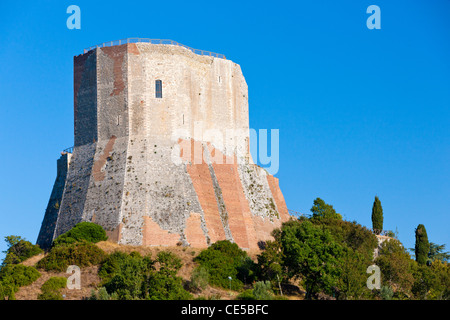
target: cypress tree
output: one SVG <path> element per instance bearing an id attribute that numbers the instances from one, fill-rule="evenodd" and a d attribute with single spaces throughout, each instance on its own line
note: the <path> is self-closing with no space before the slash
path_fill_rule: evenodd
<path id="1" fill-rule="evenodd" d="M 376 195 L 375 198 L 373 205 L 372 212 L 372 225 L 373 231 L 377 234 L 379 234 L 383 229 L 383 211 L 380 200 Z"/>
<path id="2" fill-rule="evenodd" d="M 430 244 L 428 240 L 427 233 L 425 228 L 423 224 L 419 224 L 415 231 L 415 252 L 416 260 L 419 264 L 424 265 L 427 263 L 428 258 L 428 254 L 430 250 Z"/>

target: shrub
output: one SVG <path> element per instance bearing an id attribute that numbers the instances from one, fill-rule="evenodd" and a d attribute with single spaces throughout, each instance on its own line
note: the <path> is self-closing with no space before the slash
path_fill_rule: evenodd
<path id="1" fill-rule="evenodd" d="M 232 243 L 226 239 L 215 243 L 207 249 L 202 251 L 198 256 L 193 259 L 207 270 L 209 274 L 210 284 L 225 288 L 230 288 L 234 290 L 238 290 L 242 288 L 243 284 L 237 275 L 239 274 L 238 267 L 242 266 L 241 261 L 247 257 L 247 253 L 239 248 L 236 243 Z M 231 284 L 229 278 L 229 277 L 231 277 Z M 241 274 L 243 273 L 241 269 Z"/>
<path id="2" fill-rule="evenodd" d="M 66 271 L 69 265 L 76 265 L 81 268 L 82 267 L 98 264 L 105 259 L 106 253 L 95 245 L 88 242 L 83 241 L 68 245 L 58 246 L 52 248 L 48 255 L 39 261 L 36 266 L 44 269 L 47 271 L 53 270 L 54 271 Z"/>
<path id="3" fill-rule="evenodd" d="M 64 277 L 52 277 L 46 281 L 41 287 L 41 289 L 42 293 L 38 295 L 38 300 L 63 300 L 60 290 L 66 287 L 67 281 L 68 280 Z"/>
<path id="4" fill-rule="evenodd" d="M 153 272 L 149 277 L 146 282 L 146 288 L 145 293 L 146 299 L 155 300 L 187 300 L 192 297 L 189 292 L 188 292 L 183 288 L 182 279 L 176 276 L 174 277 L 168 275 L 161 272 Z"/>
<path id="5" fill-rule="evenodd" d="M 122 299 L 126 300 L 142 296 L 142 289 L 144 278 L 149 271 L 153 270 L 153 261 L 148 257 L 144 258 L 137 253 L 128 254 L 118 251 L 111 254 L 103 261 L 99 271 L 99 276 L 103 279 L 103 284 L 108 294 L 116 293 L 118 299 Z"/>
<path id="6" fill-rule="evenodd" d="M 179 258 L 174 254 L 168 251 L 162 251 L 158 253 L 157 258 L 155 262 L 157 262 L 159 266 L 159 272 L 163 273 L 164 275 L 171 276 L 175 277 L 177 273 L 182 266 L 182 263 L 180 258 Z"/>
<path id="7" fill-rule="evenodd" d="M 242 300 L 270 300 L 274 299 L 274 295 L 271 288 L 271 282 L 269 281 L 259 281 L 254 283 L 253 289 L 248 289 L 243 292 L 237 296 L 237 299 Z"/>
<path id="8" fill-rule="evenodd" d="M 237 278 L 245 284 L 250 283 L 252 283 L 256 278 L 257 270 L 258 266 L 250 257 L 246 256 L 241 256 L 239 260 L 239 261 L 236 262 Z"/>
<path id="9" fill-rule="evenodd" d="M 154 269 L 154 262 L 149 255 L 144 257 L 137 253 L 138 252 L 133 252 L 129 254 L 123 252 L 117 251 L 109 255 L 102 261 L 101 266 L 99 270 L 99 275 L 105 283 L 110 280 L 115 276 L 120 274 L 128 276 L 131 276 L 132 270 L 137 271 L 141 274 L 143 274 Z"/>
<path id="10" fill-rule="evenodd" d="M 0 300 L 15 300 L 15 287 L 7 284 L 2 284 L 4 283 L 0 282 Z"/>
<path id="11" fill-rule="evenodd" d="M 389 286 L 382 286 L 380 291 L 380 295 L 383 300 L 391 300 L 394 294 L 394 293 L 393 289 Z"/>
<path id="12" fill-rule="evenodd" d="M 269 300 L 273 298 L 273 294 L 270 281 L 259 281 L 254 284 L 253 290 L 253 294 L 256 300 Z"/>
<path id="13" fill-rule="evenodd" d="M 152 260 L 150 256 L 143 257 L 137 253 L 128 254 L 121 252 L 115 252 L 108 256 L 103 262 L 99 271 L 99 275 L 102 279 L 102 283 L 108 296 L 102 293 L 103 297 L 112 297 L 123 300 L 138 299 L 170 300 L 181 299 L 189 299 L 191 296 L 183 287 L 182 279 L 176 275 L 182 265 L 181 261 L 177 256 L 169 252 L 163 251 L 158 254 L 157 259 Z"/>
<path id="14" fill-rule="evenodd" d="M 398 240 L 394 239 L 382 242 L 378 257 L 374 261 L 375 264 L 380 267 L 382 283 L 396 289 L 395 290 L 396 295 L 400 292 L 408 295 L 414 283 L 413 271 L 414 263 L 407 251 Z"/>
<path id="15" fill-rule="evenodd" d="M 34 245 L 30 242 L 23 239 L 19 236 L 15 236 L 11 235 L 5 237 L 5 241 L 7 242 L 8 248 L 5 252 L 6 254 L 5 258 L 2 264 L 3 266 L 7 264 L 17 264 L 29 258 L 38 254 L 42 253 L 43 251 L 38 245 Z"/>
<path id="16" fill-rule="evenodd" d="M 0 300 L 3 300 L 7 298 L 11 300 L 15 300 L 14 294 L 18 291 L 19 287 L 28 285 L 32 283 L 40 277 L 41 275 L 34 267 L 30 267 L 18 264 L 20 265 L 7 265 L 3 267 L 0 271 Z"/>
<path id="17" fill-rule="evenodd" d="M 73 227 L 72 229 L 56 238 L 53 243 L 53 246 L 58 246 L 68 244 L 72 244 L 76 242 L 86 240 L 84 241 L 95 243 L 107 240 L 106 232 L 101 226 L 91 222 L 82 222 Z"/>
<path id="18" fill-rule="evenodd" d="M 90 300 L 118 300 L 118 295 L 117 293 L 109 294 L 106 289 L 105 287 L 101 287 L 96 293 L 93 289 L 91 292 L 91 296 L 87 299 Z"/>
<path id="19" fill-rule="evenodd" d="M 189 287 L 192 291 L 196 291 L 205 289 L 209 282 L 209 274 L 206 268 L 200 266 L 196 268 L 195 268 L 192 273 L 191 275 Z"/>
<path id="20" fill-rule="evenodd" d="M 181 260 L 173 253 L 167 251 L 163 251 L 158 253 L 157 259 L 155 261 L 159 266 L 159 271 L 150 273 L 146 280 L 143 292 L 147 299 L 156 300 L 186 300 L 191 298 L 191 294 L 184 289 L 182 279 L 176 275 L 182 266 Z"/>
<path id="21" fill-rule="evenodd" d="M 256 300 L 256 299 L 253 293 L 253 289 L 247 289 L 238 295 L 237 298 L 239 300 Z"/>
<path id="22" fill-rule="evenodd" d="M 30 284 L 40 277 L 40 273 L 33 267 L 26 266 L 19 264 L 21 265 L 8 265 L 2 268 L 0 272 L 0 280 L 4 283 L 8 283 L 6 282 L 12 283 L 18 287 L 25 286 Z"/>

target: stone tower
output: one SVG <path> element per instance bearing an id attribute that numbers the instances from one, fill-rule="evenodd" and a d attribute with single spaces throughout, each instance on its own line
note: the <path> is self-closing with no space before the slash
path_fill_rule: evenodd
<path id="1" fill-rule="evenodd" d="M 194 50 L 178 44 L 156 44 L 149 41 L 97 47 L 74 58 L 74 148 L 62 153 L 58 163 L 57 176 L 37 241 L 41 247 L 48 248 L 54 239 L 80 222 L 89 221 L 99 224 L 106 230 L 110 240 L 121 244 L 140 245 L 182 245 L 201 248 L 220 240 L 229 239 L 245 249 L 256 249 L 259 241 L 270 239 L 270 232 L 290 217 L 276 178 L 254 164 L 249 153 L 249 122 L 247 86 L 239 65 L 218 55 L 196 54 Z"/>

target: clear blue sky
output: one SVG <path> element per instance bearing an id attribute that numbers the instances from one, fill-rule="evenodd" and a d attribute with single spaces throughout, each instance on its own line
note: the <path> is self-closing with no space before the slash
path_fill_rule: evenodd
<path id="1" fill-rule="evenodd" d="M 450 184 L 450 0 L 424 1 L 181 1 L 74 1 L 1 1 L 0 6 L 0 122 L 0 250 L 5 250 L 4 236 L 15 234 L 35 243 L 56 174 L 56 161 L 61 150 L 73 145 L 73 56 L 82 53 L 84 48 L 106 41 L 131 37 L 171 39 L 192 47 L 222 53 L 241 66 L 249 87 L 250 124 L 253 129 L 280 129 L 280 168 L 277 175 L 289 209 L 308 213 L 315 198 L 320 196 L 346 218 L 371 228 L 371 209 L 375 194 L 379 196 L 384 210 L 384 228 L 396 231 L 406 247 L 414 247 L 414 230 L 420 223 L 425 225 L 430 241 L 445 245 L 450 252 L 449 222 Z M 66 8 L 73 3 L 81 8 L 81 30 L 68 30 Z M 366 8 L 373 3 L 381 8 L 381 30 L 368 30 Z"/>

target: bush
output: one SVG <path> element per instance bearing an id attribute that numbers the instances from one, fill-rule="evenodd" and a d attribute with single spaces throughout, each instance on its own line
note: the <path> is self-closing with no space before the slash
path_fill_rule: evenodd
<path id="1" fill-rule="evenodd" d="M 256 300 L 256 299 L 253 293 L 253 289 L 247 289 L 238 295 L 237 298 L 239 300 Z"/>
<path id="2" fill-rule="evenodd" d="M 94 243 L 107 240 L 106 232 L 101 226 L 91 222 L 82 222 L 73 227 L 72 229 L 56 238 L 53 243 L 53 246 L 58 246 L 63 245 L 72 244 L 79 241 L 85 241 L 89 242 Z"/>
<path id="3" fill-rule="evenodd" d="M 202 251 L 194 260 L 207 270 L 209 274 L 210 284 L 229 289 L 231 285 L 231 290 L 238 290 L 243 287 L 243 283 L 241 279 L 239 279 L 239 274 L 245 274 L 241 268 L 240 273 L 238 268 L 243 266 L 242 262 L 247 256 L 246 252 L 239 248 L 236 243 L 232 243 L 226 239 L 222 241 L 219 241 L 213 244 L 207 249 Z M 231 283 L 230 282 L 229 277 L 231 277 Z"/>
<path id="4" fill-rule="evenodd" d="M 119 299 L 130 299 L 134 297 L 142 296 L 141 292 L 144 279 L 154 268 L 154 263 L 149 256 L 143 257 L 136 253 L 127 254 L 118 251 L 111 254 L 103 261 L 99 271 L 99 276 L 103 279 L 103 284 L 109 294 L 116 293 Z"/>
<path id="5" fill-rule="evenodd" d="M 109 294 L 106 289 L 105 287 L 101 287 L 96 293 L 93 289 L 91 292 L 91 296 L 87 299 L 90 300 L 118 300 L 118 295 L 117 293 Z"/>
<path id="6" fill-rule="evenodd" d="M 146 299 L 157 300 L 186 300 L 191 298 L 191 294 L 183 288 L 182 278 L 176 276 L 179 270 L 182 266 L 181 260 L 173 253 L 167 251 L 163 251 L 158 253 L 155 263 L 159 266 L 159 270 L 154 272 L 150 273 L 145 282 L 145 286 L 143 292 L 145 295 Z"/>
<path id="7" fill-rule="evenodd" d="M 176 275 L 182 265 L 181 261 L 177 256 L 169 252 L 163 251 L 158 254 L 157 259 L 152 260 L 150 256 L 143 257 L 137 253 L 128 254 L 121 252 L 115 252 L 108 256 L 102 264 L 98 274 L 102 279 L 102 283 L 105 288 L 107 295 L 102 293 L 103 297 L 112 297 L 123 300 L 138 299 L 168 300 L 185 299 L 189 299 L 191 296 L 183 287 L 182 279 Z"/>
<path id="8" fill-rule="evenodd" d="M 209 274 L 206 268 L 200 266 L 196 268 L 195 268 L 192 273 L 191 275 L 189 287 L 192 291 L 196 291 L 205 289 L 209 282 Z"/>
<path id="9" fill-rule="evenodd" d="M 7 265 L 3 267 L 0 271 L 0 300 L 3 300 L 7 298 L 10 300 L 15 300 L 14 294 L 18 291 L 19 287 L 28 285 L 32 283 L 40 277 L 41 275 L 34 267 L 30 267 L 18 264 L 20 265 Z"/>
<path id="10" fill-rule="evenodd" d="M 68 245 L 59 246 L 53 247 L 47 256 L 40 260 L 37 264 L 37 268 L 42 268 L 49 272 L 51 270 L 56 271 L 66 271 L 69 265 L 76 265 L 81 268 L 82 267 L 98 264 L 105 259 L 106 253 L 95 245 L 91 243 L 83 241 L 84 242 L 78 242 Z"/>
<path id="11" fill-rule="evenodd" d="M 64 277 L 52 277 L 46 281 L 41 287 L 41 289 L 42 293 L 38 295 L 38 300 L 63 300 L 60 290 L 66 287 L 67 281 L 68 280 Z"/>
<path id="12" fill-rule="evenodd" d="M 146 282 L 146 288 L 145 293 L 146 299 L 155 300 L 187 300 L 193 297 L 183 288 L 182 279 L 179 277 L 175 277 L 169 276 L 161 272 L 154 272 L 149 277 Z"/>
<path id="13" fill-rule="evenodd" d="M 118 299 L 127 300 L 140 298 L 144 297 L 145 280 L 154 269 L 154 262 L 150 256 L 143 257 L 135 251 L 129 254 L 121 252 L 114 252 L 103 262 L 99 272 L 106 290 L 109 295 L 115 295 Z"/>
<path id="14" fill-rule="evenodd" d="M 240 300 L 270 300 L 274 299 L 274 295 L 271 288 L 271 282 L 269 281 L 259 281 L 254 284 L 253 289 L 250 289 L 246 290 L 236 297 Z"/>
<path id="15" fill-rule="evenodd" d="M 42 253 L 43 251 L 38 245 L 34 245 L 30 242 L 23 239 L 19 236 L 14 236 L 13 235 L 5 237 L 5 242 L 6 240 L 9 250 L 5 251 L 6 255 L 4 260 L 2 264 L 3 266 L 7 264 L 17 264 L 29 258 L 38 254 Z"/>
<path id="16" fill-rule="evenodd" d="M 382 286 L 380 291 L 380 295 L 383 300 L 391 300 L 394 294 L 394 293 L 393 289 L 389 286 Z"/>
<path id="17" fill-rule="evenodd" d="M 245 284 L 250 283 L 252 283 L 258 277 L 256 276 L 257 272 L 258 266 L 250 257 L 246 256 L 241 256 L 239 260 L 236 264 L 237 276 L 237 278 Z"/>
<path id="18" fill-rule="evenodd" d="M 273 293 L 271 287 L 271 282 L 269 281 L 259 281 L 254 284 L 253 290 L 253 294 L 256 300 L 269 300 L 273 298 Z"/>

